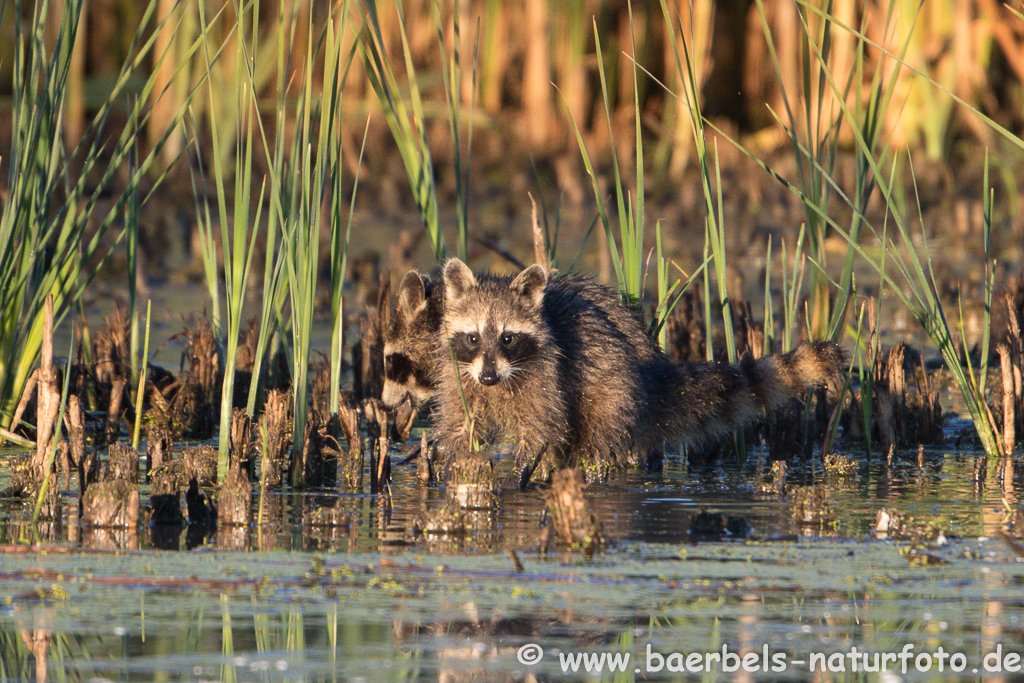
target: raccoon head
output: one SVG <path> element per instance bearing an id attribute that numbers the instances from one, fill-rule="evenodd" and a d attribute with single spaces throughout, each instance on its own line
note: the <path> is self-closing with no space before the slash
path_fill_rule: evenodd
<path id="1" fill-rule="evenodd" d="M 502 278 L 486 278 L 478 281 L 469 268 L 459 259 L 451 259 L 444 269 L 445 323 L 444 338 L 461 374 L 485 386 L 498 385 L 526 369 L 530 360 L 539 354 L 543 336 L 541 310 L 548 273 L 538 264 L 523 271 L 510 282 Z"/>
<path id="2" fill-rule="evenodd" d="M 427 402 L 433 397 L 435 390 L 433 373 L 434 361 L 433 349 L 441 320 L 437 297 L 430 294 L 433 287 L 430 279 L 411 270 L 404 277 L 399 288 L 397 308 L 389 318 L 383 330 L 384 346 L 384 383 L 381 399 L 385 407 L 393 408 L 410 396 L 415 404 Z"/>

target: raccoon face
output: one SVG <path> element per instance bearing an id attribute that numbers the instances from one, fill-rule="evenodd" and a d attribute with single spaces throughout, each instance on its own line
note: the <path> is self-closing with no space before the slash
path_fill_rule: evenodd
<path id="1" fill-rule="evenodd" d="M 381 399 L 386 408 L 394 408 L 409 396 L 416 405 L 429 401 L 435 393 L 433 348 L 440 323 L 440 312 L 428 295 L 429 280 L 414 271 L 410 271 L 403 279 L 398 292 L 398 305 L 394 314 L 384 329 L 384 384 Z"/>
<path id="2" fill-rule="evenodd" d="M 478 281 L 466 265 L 458 259 L 451 259 L 445 269 L 445 339 L 460 373 L 484 386 L 494 386 L 507 381 L 528 368 L 529 361 L 541 352 L 540 311 L 548 275 L 541 266 L 534 266 L 524 271 L 512 281 L 496 278 Z"/>

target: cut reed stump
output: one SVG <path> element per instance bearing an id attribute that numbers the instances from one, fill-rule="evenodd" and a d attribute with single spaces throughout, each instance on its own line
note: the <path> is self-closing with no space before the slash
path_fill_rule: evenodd
<path id="1" fill-rule="evenodd" d="M 139 494 L 136 486 L 126 479 L 122 478 L 93 484 L 87 488 L 82 503 L 82 524 L 87 527 L 137 529 L 140 517 Z"/>
<path id="2" fill-rule="evenodd" d="M 53 332 L 54 320 L 52 295 L 48 295 L 44 305 L 43 335 L 40 366 L 29 376 L 22 396 L 16 409 L 11 424 L 17 427 L 34 393 L 36 400 L 36 448 L 30 457 L 27 471 L 28 477 L 25 492 L 33 498 L 40 500 L 39 517 L 43 519 L 61 520 L 60 496 L 56 479 L 56 454 L 61 440 L 59 418 L 61 399 L 61 385 L 54 361 L 53 342 Z M 45 489 L 45 495 L 40 495 Z"/>
<path id="3" fill-rule="evenodd" d="M 422 533 L 447 536 L 466 534 L 475 528 L 488 523 L 497 504 L 497 478 L 491 458 L 477 452 L 459 454 L 448 467 L 444 501 L 440 507 L 422 512 L 414 521 L 413 528 Z M 427 458 L 426 453 L 421 452 L 420 458 Z"/>
<path id="4" fill-rule="evenodd" d="M 342 457 L 340 468 L 340 474 L 346 486 L 350 488 L 361 489 L 363 484 L 363 470 L 364 452 L 362 434 L 359 428 L 358 410 L 346 401 L 339 408 L 339 413 L 338 417 L 341 429 L 347 439 L 347 451 Z"/>
<path id="5" fill-rule="evenodd" d="M 136 450 L 126 443 L 114 442 L 108 447 L 109 460 L 113 478 L 123 480 L 133 485 L 138 484 L 139 478 L 139 456 Z"/>
<path id="6" fill-rule="evenodd" d="M 173 453 L 173 437 L 169 429 L 160 425 L 150 424 L 147 429 L 147 475 L 160 468 L 171 460 Z"/>
<path id="7" fill-rule="evenodd" d="M 434 450 L 428 439 L 427 433 L 425 430 L 421 435 L 419 450 L 419 454 L 417 460 L 417 475 L 421 482 L 425 483 L 429 483 L 435 480 L 434 455 Z"/>
<path id="8" fill-rule="evenodd" d="M 364 403 L 364 413 L 366 420 L 366 426 L 371 445 L 370 471 L 371 477 L 371 492 L 376 493 L 389 484 L 391 479 L 390 458 L 388 454 L 389 443 L 388 432 L 388 414 L 378 399 L 366 399 Z"/>
<path id="9" fill-rule="evenodd" d="M 196 477 L 192 477 L 185 495 L 188 520 L 189 526 L 198 526 L 206 528 L 211 528 L 216 525 L 218 515 L 216 506 L 208 494 L 200 490 L 198 481 Z"/>
<path id="10" fill-rule="evenodd" d="M 67 436 L 65 457 L 61 458 L 61 462 L 65 477 L 64 489 L 70 489 L 70 471 L 73 466 L 79 474 L 85 470 L 84 465 L 87 459 L 85 433 L 85 414 L 82 408 L 79 396 L 75 394 L 69 394 L 65 408 L 64 419 Z"/>
<path id="11" fill-rule="evenodd" d="M 307 423 L 301 453 L 291 466 L 302 472 L 302 482 L 304 487 L 319 488 L 333 485 L 337 482 L 338 460 L 338 452 L 332 446 L 333 439 L 330 435 L 330 424 L 322 421 L 320 416 L 314 413 Z"/>
<path id="12" fill-rule="evenodd" d="M 261 443 L 263 450 L 261 464 L 261 475 L 266 486 L 272 488 L 278 487 L 284 482 L 287 472 L 289 447 L 291 443 L 291 403 L 289 392 L 272 389 L 268 394 L 259 424 Z"/>
<path id="13" fill-rule="evenodd" d="M 577 468 L 568 468 L 553 472 L 551 479 L 551 487 L 543 492 L 543 497 L 558 539 L 571 546 L 580 547 L 588 552 L 592 552 L 603 544 L 603 532 L 601 523 L 592 511 L 583 493 L 587 487 L 582 471 Z"/>
<path id="14" fill-rule="evenodd" d="M 255 446 L 253 438 L 252 420 L 243 408 L 234 408 L 230 425 L 229 468 L 235 467 L 236 462 L 238 468 L 251 482 L 255 477 L 254 457 Z"/>
<path id="15" fill-rule="evenodd" d="M 99 390 L 98 395 L 105 400 L 107 411 L 105 422 L 105 434 L 108 444 L 118 437 L 123 407 L 129 403 L 127 394 L 131 380 L 130 331 L 130 323 L 126 310 L 120 304 L 111 315 L 106 318 L 106 327 L 97 333 L 92 345 L 93 359 L 93 370 Z"/>
<path id="16" fill-rule="evenodd" d="M 797 524 L 823 526 L 836 520 L 835 510 L 828 500 L 827 488 L 820 486 L 796 486 L 789 492 L 793 502 L 791 517 Z"/>
<path id="17" fill-rule="evenodd" d="M 54 316 L 52 295 L 48 295 L 44 307 L 44 318 L 40 365 L 28 378 L 23 394 L 14 414 L 11 424 L 15 426 L 19 424 L 34 392 L 36 399 L 36 449 L 31 458 L 30 465 L 33 479 L 41 485 L 47 474 L 46 470 L 50 455 L 60 436 L 57 421 L 60 412 L 61 396 L 61 388 L 54 362 L 53 339 Z"/>
<path id="18" fill-rule="evenodd" d="M 176 474 L 165 469 L 153 473 L 152 477 L 150 502 L 151 506 L 150 523 L 159 526 L 173 526 L 180 527 L 184 521 L 182 516 L 179 481 Z"/>
<path id="19" fill-rule="evenodd" d="M 1019 279 L 1014 281 L 1018 290 L 1014 293 L 1008 292 L 1005 296 L 1006 323 L 1002 334 L 1004 341 L 999 342 L 995 347 L 999 359 L 1001 382 L 997 383 L 993 392 L 989 406 L 990 419 L 999 434 L 1003 455 L 1011 456 L 1016 448 L 1020 436 L 1024 430 L 1024 388 L 1022 388 L 1022 375 L 1024 375 L 1024 343 L 1021 336 L 1021 317 L 1024 313 L 1021 309 L 1020 298 L 1024 297 L 1024 285 L 1019 284 L 1024 281 L 1023 274 Z"/>
<path id="20" fill-rule="evenodd" d="M 195 478 L 200 486 L 209 486 L 217 483 L 217 466 L 218 452 L 216 448 L 210 445 L 201 445 L 194 447 L 187 448 L 184 453 L 185 469 L 189 479 Z"/>
<path id="21" fill-rule="evenodd" d="M 252 520 L 252 484 L 240 465 L 234 460 L 220 489 L 217 506 L 218 515 L 217 520 L 220 525 L 232 525 L 247 526 Z"/>
<path id="22" fill-rule="evenodd" d="M 497 503 L 496 491 L 497 487 L 496 475 L 491 458 L 479 452 L 472 452 L 458 455 L 449 466 L 447 473 L 446 487 L 446 495 L 464 509 L 488 509 L 494 507 Z"/>
<path id="23" fill-rule="evenodd" d="M 315 528 L 328 528 L 349 527 L 353 519 L 346 507 L 347 501 L 343 498 L 337 498 L 332 506 L 316 506 L 304 511 L 303 516 L 303 526 Z"/>

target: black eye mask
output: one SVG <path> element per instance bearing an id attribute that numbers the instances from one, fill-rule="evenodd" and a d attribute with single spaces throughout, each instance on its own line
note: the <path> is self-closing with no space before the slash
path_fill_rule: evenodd
<path id="1" fill-rule="evenodd" d="M 388 356 L 385 374 L 387 379 L 400 383 L 405 383 L 414 372 L 410 358 L 406 355 L 402 353 L 395 353 Z"/>

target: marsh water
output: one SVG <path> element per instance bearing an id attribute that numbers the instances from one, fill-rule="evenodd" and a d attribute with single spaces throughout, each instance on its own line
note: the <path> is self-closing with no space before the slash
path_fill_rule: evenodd
<path id="1" fill-rule="evenodd" d="M 692 467 L 682 458 L 669 458 L 662 473 L 628 473 L 586 491 L 609 542 L 589 558 L 579 551 L 541 551 L 545 507 L 537 490 L 504 492 L 497 509 L 475 512 L 470 532 L 456 536 L 413 534 L 414 518 L 442 502 L 440 488 L 419 483 L 414 466 L 395 463 L 391 493 L 375 495 L 331 491 L 267 494 L 268 521 L 260 528 L 86 533 L 67 515 L 60 526 L 31 527 L 29 505 L 6 503 L 0 511 L 0 643 L 5 680 L 32 680 L 37 666 L 25 643 L 46 635 L 48 680 L 527 680 L 852 679 L 921 680 L 1014 676 L 988 672 L 996 663 L 1012 671 L 1024 634 L 1024 562 L 1000 533 L 1024 486 L 1012 461 L 984 461 L 976 454 L 939 450 L 901 458 L 896 464 L 865 460 L 852 476 L 826 477 L 809 465 L 792 468 L 790 481 L 822 480 L 835 518 L 808 524 L 793 519 L 793 500 L 758 488 L 766 464 L 757 450 L 745 464 Z M 893 541 L 875 530 L 877 511 L 884 508 L 942 528 L 943 537 Z M 690 523 L 703 510 L 746 519 L 751 530 L 743 536 L 694 537 Z M 340 527 L 313 527 L 302 522 L 304 509 L 338 502 L 349 516 Z M 905 674 L 898 659 L 887 662 L 890 674 L 860 671 L 876 656 L 909 652 Z M 75 510 L 77 501 L 65 497 L 65 510 Z"/>
<path id="2" fill-rule="evenodd" d="M 946 423 L 947 447 L 899 453 L 891 463 L 850 446 L 857 469 L 842 476 L 823 472 L 819 452 L 791 464 L 787 484 L 821 486 L 825 512 L 810 522 L 794 513 L 795 497 L 766 486 L 769 455 L 755 447 L 746 461 L 700 465 L 672 455 L 659 472 L 625 472 L 585 491 L 607 541 L 592 554 L 551 545 L 541 489 L 503 491 L 494 509 L 470 510 L 465 534 L 416 534 L 416 520 L 444 503 L 443 487 L 420 483 L 414 462 L 402 464 L 422 430 L 392 450 L 393 482 L 383 494 L 337 490 L 266 493 L 262 525 L 238 528 L 144 527 L 137 532 L 83 529 L 77 519 L 77 496 L 64 494 L 62 522 L 32 525 L 29 502 L 0 500 L 0 680 L 143 681 L 784 680 L 1009 680 L 1017 678 L 1024 641 L 1024 560 L 1020 544 L 1003 533 L 1024 492 L 1024 468 L 1012 460 L 987 459 L 958 438 L 971 426 L 953 415 Z M 702 512 L 732 519 L 731 532 L 695 534 Z M 875 529 L 882 510 L 902 517 L 904 533 L 894 538 Z M 336 526 L 312 526 L 309 511 L 338 505 Z M 174 332 L 181 319 L 165 313 L 153 333 Z M 176 351 L 170 346 L 157 356 L 171 366 Z M 149 489 L 141 486 L 142 506 L 147 506 Z M 0 466 L 0 490 L 10 468 Z"/>

